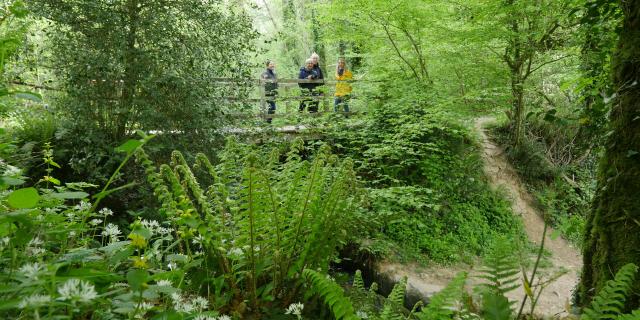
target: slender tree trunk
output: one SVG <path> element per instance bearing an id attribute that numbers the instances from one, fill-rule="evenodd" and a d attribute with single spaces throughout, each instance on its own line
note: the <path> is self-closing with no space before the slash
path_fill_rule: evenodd
<path id="1" fill-rule="evenodd" d="M 512 105 L 513 111 L 513 130 L 512 134 L 514 141 L 514 145 L 517 147 L 521 146 L 524 129 L 524 82 L 520 73 L 520 70 L 516 69 L 517 70 L 512 70 L 511 81 L 511 85 L 513 101 Z"/>
<path id="2" fill-rule="evenodd" d="M 592 210 L 587 221 L 584 254 L 584 264 L 578 298 L 579 305 L 588 305 L 593 297 L 616 272 L 624 265 L 631 262 L 640 266 L 640 75 L 640 0 L 620 1 L 624 14 L 624 19 L 617 48 L 612 58 L 614 87 L 619 92 L 612 109 L 610 120 L 610 128 L 612 132 L 608 137 L 598 176 L 598 184 Z M 636 277 L 631 296 L 627 300 L 627 310 L 640 307 L 640 277 Z"/>
<path id="3" fill-rule="evenodd" d="M 121 102 L 116 117 L 117 118 L 115 137 L 116 141 L 121 139 L 125 136 L 128 124 L 131 114 L 134 110 L 134 97 L 136 89 L 137 75 L 138 72 L 136 64 L 136 46 L 138 26 L 138 0 L 130 0 L 127 2 L 128 22 L 129 29 L 127 32 L 126 46 L 124 54 L 124 81 Z"/>

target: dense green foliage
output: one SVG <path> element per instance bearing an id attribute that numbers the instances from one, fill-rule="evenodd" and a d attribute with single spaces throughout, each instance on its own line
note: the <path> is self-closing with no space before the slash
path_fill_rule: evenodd
<path id="1" fill-rule="evenodd" d="M 147 2 L 135 0 L 111 1 L 45 1 L 31 1 L 33 14 L 40 19 L 33 29 L 44 24 L 46 41 L 37 44 L 39 49 L 50 52 L 39 59 L 39 63 L 48 66 L 57 91 L 49 96 L 59 127 L 56 131 L 58 155 L 68 161 L 75 177 L 81 176 L 96 181 L 106 178 L 117 160 L 111 150 L 120 141 L 137 129 L 165 133 L 156 140 L 169 150 L 176 148 L 195 152 L 209 150 L 228 109 L 243 107 L 218 98 L 245 94 L 248 89 L 245 84 L 234 87 L 216 83 L 216 78 L 224 77 L 243 78 L 247 76 L 250 66 L 249 57 L 256 34 L 252 29 L 251 21 L 244 13 L 226 9 L 220 4 L 208 4 L 201 1 L 159 1 Z M 38 74 L 28 73 L 22 77 L 36 77 L 36 81 L 43 81 Z"/>
<path id="2" fill-rule="evenodd" d="M 328 131 L 329 137 L 337 152 L 353 157 L 358 173 L 368 185 L 371 201 L 372 220 L 378 224 L 384 236 L 398 243 L 403 243 L 403 250 L 411 255 L 421 253 L 436 261 L 445 262 L 464 260 L 483 253 L 488 242 L 498 234 L 511 234 L 516 237 L 519 227 L 510 210 L 509 205 L 499 194 L 489 189 L 482 173 L 482 161 L 470 132 L 454 119 L 453 115 L 440 111 L 437 105 L 418 109 L 410 99 L 416 99 L 425 106 L 430 104 L 427 96 L 419 97 L 398 92 L 396 96 L 392 96 L 376 105 L 370 119 L 355 130 L 342 126 L 335 131 Z"/>
<path id="3" fill-rule="evenodd" d="M 106 220 L 114 213 L 107 208 L 94 212 L 101 195 L 97 195 L 94 206 L 87 202 L 88 194 L 81 191 L 85 184 L 68 184 L 55 190 L 44 187 L 18 189 L 2 197 L 2 241 L 0 265 L 3 271 L 2 311 L 5 316 L 12 317 L 32 311 L 36 315 L 44 314 L 105 319 L 121 316 L 136 317 L 166 316 L 181 319 L 190 315 L 214 316 L 222 312 L 237 316 L 259 315 L 296 298 L 303 268 L 326 270 L 339 249 L 351 235 L 354 216 L 348 215 L 356 204 L 358 195 L 350 161 L 339 161 L 324 148 L 309 161 L 299 158 L 300 142 L 294 143 L 284 163 L 280 164 L 277 149 L 267 157 L 246 154 L 247 150 L 230 142 L 225 150 L 223 161 L 215 168 L 203 154 L 198 155 L 196 166 L 208 183 L 199 183 L 179 152 L 174 152 L 172 165 L 162 165 L 157 170 L 140 147 L 146 140 L 131 140 L 118 148 L 129 157 L 135 153 L 162 204 L 161 221 L 137 219 L 124 230 Z M 2 179 L 19 185 L 19 172 Z M 109 189 L 105 187 L 104 194 L 116 192 L 123 188 Z"/>
<path id="4" fill-rule="evenodd" d="M 474 133 L 477 118 L 505 113 L 493 135 L 528 186 L 546 220 L 570 240 L 585 247 L 585 267 L 577 298 L 587 319 L 637 317 L 638 313 L 620 314 L 637 307 L 637 253 L 638 129 L 637 1 L 589 0 L 470 0 L 465 2 L 408 0 L 160 1 L 124 0 L 4 0 L 0 13 L 0 317 L 12 318 L 120 319 L 127 318 L 222 320 L 231 318 L 410 319 L 493 319 L 532 318 L 544 289 L 562 274 L 546 274 L 543 245 L 533 253 L 503 192 L 493 189 L 484 172 L 485 157 Z M 277 117 L 269 123 L 249 115 L 262 107 L 249 99 L 264 90 L 254 81 L 268 59 L 276 60 L 279 78 L 295 78 L 302 63 L 315 50 L 327 80 L 333 80 L 336 57 L 344 57 L 355 78 L 351 114 L 283 115 L 285 105 L 297 105 L 298 84 L 281 81 Z M 483 283 L 467 291 L 467 273 L 461 273 L 427 305 L 406 306 L 407 277 L 395 284 L 385 298 L 358 270 L 351 284 L 340 281 L 341 260 L 359 263 L 363 255 L 367 260 L 418 263 L 484 262 L 479 271 Z M 520 287 L 524 298 L 519 309 L 509 295 Z M 301 139 L 289 139 L 285 125 L 295 125 Z M 332 85 L 324 84 L 318 90 L 333 95 Z M 332 110 L 326 101 L 319 111 Z"/>

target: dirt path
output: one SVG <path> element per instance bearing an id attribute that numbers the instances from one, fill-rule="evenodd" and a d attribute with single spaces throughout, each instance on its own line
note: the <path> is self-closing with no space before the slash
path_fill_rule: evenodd
<path id="1" fill-rule="evenodd" d="M 521 182 L 517 174 L 505 157 L 501 148 L 489 140 L 484 129 L 485 124 L 495 120 L 491 117 L 484 117 L 476 120 L 475 129 L 479 135 L 483 150 L 482 157 L 485 164 L 485 172 L 494 188 L 498 188 L 504 190 L 512 202 L 512 208 L 514 212 L 522 217 L 526 233 L 531 241 L 537 244 L 541 241 L 544 225 L 543 220 L 533 205 L 533 199 Z M 547 273 L 552 274 L 554 270 L 565 268 L 568 272 L 549 285 L 543 292 L 537 305 L 535 313 L 547 316 L 558 316 L 567 315 L 566 308 L 571 298 L 571 293 L 578 280 L 578 275 L 582 266 L 581 255 L 576 248 L 560 237 L 552 240 L 548 235 L 544 246 L 551 254 L 549 261 L 553 264 L 552 268 L 547 269 Z M 478 266 L 469 266 L 461 265 L 450 267 L 442 267 L 438 266 L 423 268 L 392 263 L 383 263 L 378 266 L 380 272 L 398 280 L 404 276 L 408 276 L 408 290 L 423 296 L 430 296 L 442 289 L 459 271 L 468 271 L 473 275 Z M 518 301 L 517 305 L 518 309 L 524 294 L 522 289 L 517 289 L 509 292 L 509 299 Z M 470 285 L 480 281 L 472 279 Z M 549 229 L 547 235 L 552 234 L 553 230 Z"/>

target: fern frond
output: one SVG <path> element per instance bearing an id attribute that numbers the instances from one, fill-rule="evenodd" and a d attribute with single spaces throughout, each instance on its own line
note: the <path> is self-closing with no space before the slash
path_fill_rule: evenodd
<path id="1" fill-rule="evenodd" d="M 353 286 L 356 290 L 364 292 L 365 290 L 364 282 L 362 276 L 362 274 L 360 270 L 356 270 L 354 277 L 353 284 Z"/>
<path id="2" fill-rule="evenodd" d="M 338 320 L 342 319 L 349 320 L 355 320 L 359 319 L 356 315 L 353 305 L 347 296 L 345 296 L 343 289 L 337 284 L 329 279 L 327 279 L 325 275 L 309 269 L 305 269 L 302 273 L 303 277 L 311 284 L 311 289 L 320 296 L 329 307 L 334 316 Z"/>
<path id="3" fill-rule="evenodd" d="M 605 285 L 597 294 L 593 299 L 590 307 L 585 309 L 583 313 L 582 319 L 588 320 L 603 319 L 613 319 L 622 312 L 627 295 L 632 286 L 636 274 L 639 267 L 632 263 L 629 263 L 621 268 L 616 274 L 614 279 L 607 281 Z"/>
<path id="4" fill-rule="evenodd" d="M 620 315 L 614 319 L 617 320 L 640 320 L 640 309 L 635 310 L 629 314 Z"/>
<path id="5" fill-rule="evenodd" d="M 380 315 L 381 319 L 386 320 L 401 320 L 405 319 L 402 311 L 403 307 L 405 294 L 407 281 L 407 277 L 403 277 L 401 281 L 396 284 L 385 302 L 382 313 Z"/>
<path id="6" fill-rule="evenodd" d="M 434 320 L 449 319 L 454 313 L 456 303 L 462 299 L 464 289 L 464 285 L 467 278 L 467 272 L 459 272 L 454 278 L 446 287 L 431 298 L 429 304 L 418 313 L 415 315 L 422 320 Z"/>
<path id="7" fill-rule="evenodd" d="M 500 238 L 495 241 L 484 259 L 483 266 L 480 271 L 483 273 L 478 277 L 489 281 L 482 286 L 503 295 L 512 290 L 519 287 L 519 279 L 520 267 L 518 259 L 515 253 L 515 249 L 506 238 Z"/>

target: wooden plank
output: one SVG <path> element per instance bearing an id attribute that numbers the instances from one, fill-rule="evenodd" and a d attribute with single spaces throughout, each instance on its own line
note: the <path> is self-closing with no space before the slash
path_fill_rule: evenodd
<path id="1" fill-rule="evenodd" d="M 266 119 L 271 118 L 284 118 L 293 116 L 312 117 L 318 117 L 330 113 L 342 114 L 346 116 L 365 114 L 367 112 L 351 111 L 347 112 L 339 111 L 323 111 L 311 113 L 304 111 L 305 112 L 287 113 L 266 114 L 262 113 L 257 114 L 249 113 L 241 113 L 225 114 L 226 117 L 237 118 L 241 119 L 244 118 L 262 118 Z"/>

